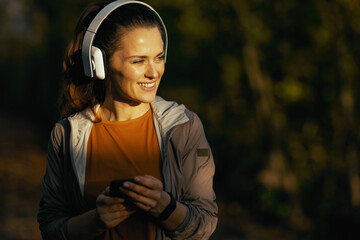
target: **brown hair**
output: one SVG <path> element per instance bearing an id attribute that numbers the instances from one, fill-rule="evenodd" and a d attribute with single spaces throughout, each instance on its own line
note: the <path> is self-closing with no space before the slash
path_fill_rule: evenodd
<path id="1" fill-rule="evenodd" d="M 78 22 L 72 39 L 65 54 L 63 65 L 63 86 L 59 101 L 59 106 L 61 118 L 68 117 L 89 107 L 93 110 L 94 105 L 103 103 L 106 94 L 105 87 L 105 81 L 90 78 L 84 75 L 81 51 L 82 44 L 84 35 L 88 27 L 93 19 L 100 10 L 108 4 L 108 2 L 91 3 L 81 15 Z M 107 62 L 117 48 L 122 47 L 118 45 L 120 39 L 125 33 L 138 27 L 157 27 L 161 34 L 163 40 L 165 43 L 165 32 L 155 13 L 145 6 L 138 4 L 127 4 L 113 11 L 104 21 L 101 25 L 97 33 L 93 44 L 101 49 L 105 52 L 105 62 Z"/>

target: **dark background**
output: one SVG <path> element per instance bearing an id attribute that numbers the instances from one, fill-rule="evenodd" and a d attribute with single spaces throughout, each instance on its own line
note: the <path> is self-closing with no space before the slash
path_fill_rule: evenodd
<path id="1" fill-rule="evenodd" d="M 359 109 L 360 3 L 355 0 L 328 1 L 324 0 L 273 0 L 148 0 L 150 4 L 160 13 L 167 27 L 169 35 L 169 49 L 166 70 L 159 92 L 162 97 L 182 103 L 199 115 L 203 122 L 208 139 L 212 147 L 217 168 L 214 183 L 219 205 L 219 223 L 213 239 L 359 239 L 358 227 L 360 223 Z M 58 119 L 57 102 L 61 80 L 62 59 L 80 13 L 90 0 L 2 0 L 0 11 L 0 71 L 1 77 L 0 100 L 0 187 L 0 239 L 40 239 L 36 218 L 41 188 L 40 183 L 45 166 L 45 151 L 51 128 Z"/>

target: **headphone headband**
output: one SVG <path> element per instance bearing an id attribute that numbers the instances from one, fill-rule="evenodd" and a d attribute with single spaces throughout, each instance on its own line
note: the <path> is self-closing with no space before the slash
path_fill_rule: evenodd
<path id="1" fill-rule="evenodd" d="M 84 74 L 89 77 L 94 78 L 94 67 L 92 63 L 92 45 L 96 34 L 99 28 L 108 15 L 118 8 L 125 5 L 134 3 L 135 4 L 139 4 L 145 6 L 154 12 L 157 16 L 161 23 L 165 33 L 165 42 L 164 44 L 165 48 L 164 61 L 166 62 L 167 49 L 168 37 L 166 28 L 164 23 L 159 14 L 149 5 L 143 2 L 132 0 L 117 0 L 105 6 L 95 17 L 90 24 L 84 36 L 82 47 L 82 57 L 84 70 Z"/>

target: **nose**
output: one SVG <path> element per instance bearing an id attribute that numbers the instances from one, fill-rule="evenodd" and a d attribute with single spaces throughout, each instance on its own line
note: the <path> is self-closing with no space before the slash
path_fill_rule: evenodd
<path id="1" fill-rule="evenodd" d="M 145 76 L 150 79 L 154 79 L 159 77 L 159 73 L 157 68 L 155 64 L 156 63 L 153 63 L 149 62 L 147 66 L 146 73 L 145 71 Z"/>

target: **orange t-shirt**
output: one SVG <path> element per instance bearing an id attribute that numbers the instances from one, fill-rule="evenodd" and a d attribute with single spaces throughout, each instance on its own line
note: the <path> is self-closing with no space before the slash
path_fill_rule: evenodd
<path id="1" fill-rule="evenodd" d="M 161 171 L 161 163 L 160 152 L 152 116 L 152 111 L 150 110 L 142 116 L 138 118 L 126 121 L 109 121 L 103 120 L 97 123 L 94 123 L 88 141 L 86 171 L 84 192 L 85 194 L 85 199 L 91 208 L 95 208 L 96 200 L 97 196 L 104 191 L 109 184 L 111 180 L 132 178 L 136 176 L 148 174 L 162 180 Z M 116 227 L 108 230 L 99 239 L 113 240 L 134 239 L 148 239 L 154 240 L 156 236 L 156 228 L 150 216 L 140 211 L 139 210 Z"/>

